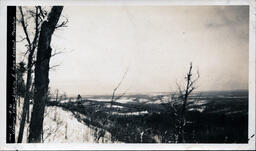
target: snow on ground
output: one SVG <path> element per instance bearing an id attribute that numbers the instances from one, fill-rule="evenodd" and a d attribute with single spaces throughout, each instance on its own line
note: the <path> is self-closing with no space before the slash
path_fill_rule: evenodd
<path id="1" fill-rule="evenodd" d="M 16 108 L 16 119 L 15 132 L 16 142 L 18 139 L 19 129 L 20 125 L 19 127 L 21 119 L 22 111 L 23 106 L 24 98 L 20 98 L 20 104 L 17 103 Z M 27 140 L 29 132 L 29 125 L 26 121 L 25 124 L 23 135 L 23 142 L 27 142 Z M 32 105 L 30 105 L 30 116 L 28 117 L 31 117 Z"/>
<path id="2" fill-rule="evenodd" d="M 147 102 L 147 104 L 160 104 L 164 102 L 161 100 L 156 100 L 158 101 L 153 101 L 155 102 L 151 101 Z"/>
<path id="3" fill-rule="evenodd" d="M 188 110 L 190 111 L 196 111 L 203 112 L 205 110 L 206 106 L 201 106 L 197 108 L 192 108 Z"/>
<path id="4" fill-rule="evenodd" d="M 72 114 L 72 113 L 63 109 L 59 107 L 45 107 L 45 115 L 43 127 L 43 142 L 48 143 L 76 143 L 95 143 L 95 137 L 94 139 L 95 130 L 78 121 Z M 115 102 L 124 103 L 129 103 L 137 101 L 141 103 L 158 104 L 169 101 L 170 97 L 164 97 L 155 101 L 150 101 L 147 99 L 142 98 L 138 99 L 131 97 L 123 97 Z M 23 97 L 20 101 L 21 103 L 19 107 L 17 104 L 17 108 L 16 133 L 16 140 L 17 140 L 19 129 L 19 125 L 21 118 L 23 103 Z M 191 110 L 196 110 L 200 112 L 203 112 L 205 108 L 204 104 L 207 103 L 207 100 L 198 100 L 196 101 L 192 99 L 188 101 L 192 101 L 199 107 L 188 109 Z M 114 112 L 111 114 L 122 115 L 135 115 L 148 114 L 148 111 L 142 111 L 140 112 L 130 112 L 126 113 Z M 29 125 L 30 124 L 26 123 L 24 131 L 23 142 L 27 142 L 28 133 L 29 129 Z M 102 138 L 98 141 L 100 142 L 104 141 L 106 143 L 111 142 L 111 136 L 107 132 L 103 139 Z M 61 101 L 61 103 L 68 102 L 73 102 L 77 99 L 67 99 Z M 123 106 L 116 105 L 112 105 L 113 108 L 123 108 Z M 96 101 L 110 101 L 110 99 L 103 99 L 103 98 Z M 84 102 L 83 105 L 89 105 L 91 102 Z M 31 118 L 32 105 L 30 105 L 30 116 Z M 107 107 L 111 107 L 109 103 Z"/>
<path id="5" fill-rule="evenodd" d="M 134 98 L 122 97 L 122 98 L 115 101 L 115 102 L 124 103 L 129 103 L 133 102 Z"/>
<path id="6" fill-rule="evenodd" d="M 73 116 L 71 112 L 65 111 L 62 109 L 58 107 L 46 107 L 44 123 L 44 128 L 43 126 L 44 132 L 44 142 L 47 143 L 49 142 L 54 143 L 68 143 L 72 142 L 79 143 L 87 142 L 90 143 L 94 142 L 93 134 L 94 132 L 92 129 L 85 125 L 77 121 Z"/>
<path id="7" fill-rule="evenodd" d="M 112 108 L 123 108 L 125 107 L 117 105 L 113 105 L 112 104 Z M 108 108 L 110 108 L 111 106 L 109 103 L 108 105 L 105 106 Z"/>
<path id="8" fill-rule="evenodd" d="M 208 102 L 207 100 L 198 100 L 190 99 L 192 100 L 188 100 L 188 103 L 192 102 L 193 103 L 187 106 L 192 106 L 196 105 L 196 107 L 190 108 L 189 111 L 196 111 L 203 112 L 204 111 L 206 107 L 205 104 L 209 103 Z"/>
<path id="9" fill-rule="evenodd" d="M 99 98 L 99 99 L 87 98 L 94 101 L 106 102 L 111 101 L 111 99 Z"/>
<path id="10" fill-rule="evenodd" d="M 124 113 L 116 112 L 112 112 L 112 114 L 121 115 L 136 115 L 147 114 L 150 112 L 146 111 L 142 111 L 140 112 L 132 112 Z"/>
<path id="11" fill-rule="evenodd" d="M 141 103 L 147 103 L 149 100 L 148 99 L 140 98 L 139 101 Z"/>
<path id="12" fill-rule="evenodd" d="M 77 100 L 73 99 L 67 99 L 59 101 L 61 103 L 76 102 L 75 101 Z"/>
<path id="13" fill-rule="evenodd" d="M 196 103 L 194 104 L 199 105 L 204 105 L 210 101 L 204 100 L 199 100 L 194 102 Z"/>
<path id="14" fill-rule="evenodd" d="M 136 98 L 123 97 L 117 100 L 114 101 L 116 102 L 123 103 L 134 102 L 132 101 Z M 105 102 L 109 102 L 112 100 L 110 99 L 100 98 L 96 99 L 90 98 L 86 98 L 94 101 Z"/>
<path id="15" fill-rule="evenodd" d="M 81 123 L 73 116 L 71 112 L 63 110 L 62 108 L 58 107 L 46 107 L 45 110 L 43 128 L 43 142 L 46 143 L 95 143 L 95 139 L 94 136 L 95 130 Z M 17 104 L 17 114 L 16 127 L 15 125 L 16 131 L 16 141 L 18 137 L 18 135 L 20 122 L 22 111 L 23 104 L 21 103 L 19 107 Z M 23 139 L 22 143 L 27 143 L 28 134 L 29 130 L 29 124 L 26 123 L 24 131 Z M 100 138 L 99 143 L 110 143 L 111 141 L 111 135 L 107 132 L 104 137 L 105 138 Z M 30 105 L 30 111 L 32 111 L 32 105 Z M 23 102 L 23 99 L 20 101 Z"/>

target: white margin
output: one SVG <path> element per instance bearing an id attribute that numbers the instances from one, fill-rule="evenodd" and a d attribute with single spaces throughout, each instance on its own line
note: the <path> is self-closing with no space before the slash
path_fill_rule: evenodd
<path id="1" fill-rule="evenodd" d="M 5 1 L 2 1 L 0 0 L 0 41 L 0 99 L 2 103 L 1 107 L 0 108 L 0 115 L 2 123 L 1 121 L 0 125 L 0 150 L 2 146 L 1 144 L 5 143 L 6 141 L 6 75 L 7 57 L 6 53 L 7 47 L 7 14 L 6 16 L 7 9 L 6 5 L 7 5 Z"/>
<path id="2" fill-rule="evenodd" d="M 255 118 L 256 114 L 255 109 L 256 103 L 255 105 L 256 98 L 256 94 L 255 96 L 256 90 L 256 71 L 255 73 L 256 67 L 256 0 L 251 0 L 250 3 L 250 9 L 249 28 L 249 71 L 249 113 L 248 111 L 249 118 L 248 116 L 249 121 L 248 132 L 248 134 L 250 138 L 253 134 L 255 136 L 249 140 L 249 144 L 253 145 L 255 150 L 256 143 L 255 129 Z"/>
<path id="3" fill-rule="evenodd" d="M 251 139 L 248 144 L 89 144 L 65 143 L 32 144 L 6 144 L 6 60 L 6 51 L 7 47 L 6 42 L 7 24 L 6 20 L 7 20 L 6 16 L 7 6 L 16 6 L 21 5 L 25 6 L 44 5 L 88 5 L 86 6 L 95 5 L 140 5 L 150 5 L 154 6 L 165 5 L 185 5 L 189 6 L 198 5 L 250 5 L 250 20 L 249 27 L 250 25 L 249 42 L 249 114 L 249 136 L 255 134 L 255 100 L 256 98 L 255 93 L 256 87 L 255 83 L 256 76 L 255 72 L 256 66 L 256 19 L 256 0 L 23 0 L 25 1 L 17 0 L 0 0 L 0 72 L 0 96 L 1 100 L 0 115 L 1 119 L 0 126 L 0 150 L 27 150 L 31 149 L 36 150 L 71 150 L 69 149 L 76 150 L 147 150 L 215 150 L 255 150 L 255 136 Z"/>

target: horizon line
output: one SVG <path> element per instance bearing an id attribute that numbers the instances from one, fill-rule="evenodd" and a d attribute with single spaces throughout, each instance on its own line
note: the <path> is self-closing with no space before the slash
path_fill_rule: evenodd
<path id="1" fill-rule="evenodd" d="M 124 96 L 130 95 L 143 94 L 147 94 L 151 93 L 152 94 L 163 93 L 167 94 L 165 93 L 176 93 L 176 91 L 168 91 L 170 92 L 164 91 L 149 91 L 145 92 L 127 92 Z M 249 89 L 230 89 L 226 90 L 200 90 L 196 91 L 196 90 L 193 92 L 191 93 L 207 92 L 226 92 L 230 91 L 228 92 L 237 91 L 248 91 L 249 93 Z M 66 94 L 71 97 L 76 97 L 77 95 L 86 96 L 112 96 L 112 93 L 105 93 L 99 94 L 101 93 L 87 94 L 83 94 L 79 93 L 81 94 L 77 93 L 79 94 L 72 94 L 70 95 Z M 119 93 L 115 95 L 121 94 L 123 93 Z"/>

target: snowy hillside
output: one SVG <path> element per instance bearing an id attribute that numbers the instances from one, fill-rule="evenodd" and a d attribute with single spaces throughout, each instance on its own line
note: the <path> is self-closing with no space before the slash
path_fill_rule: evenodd
<path id="1" fill-rule="evenodd" d="M 45 111 L 45 115 L 43 127 L 44 132 L 43 135 L 43 142 L 46 143 L 75 143 L 95 143 L 94 136 L 95 130 L 77 121 L 77 119 L 73 116 L 71 112 L 63 110 L 62 108 L 58 107 L 46 107 Z M 16 140 L 17 140 L 19 129 L 19 125 L 21 117 L 23 103 L 19 107 L 17 104 L 17 111 L 16 132 Z M 22 143 L 27 143 L 27 140 L 29 128 L 29 124 L 26 123 L 24 131 L 23 139 Z M 110 142 L 110 134 L 106 133 L 104 137 L 105 138 L 100 138 L 99 142 L 106 143 Z M 32 105 L 30 105 L 30 111 L 33 111 L 32 110 Z M 23 102 L 23 100 L 20 101 Z M 31 116 L 31 112 L 30 113 Z"/>

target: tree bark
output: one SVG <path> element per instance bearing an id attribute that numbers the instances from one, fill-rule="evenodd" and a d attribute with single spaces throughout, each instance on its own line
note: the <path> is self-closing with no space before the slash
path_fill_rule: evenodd
<path id="1" fill-rule="evenodd" d="M 34 39 L 31 43 L 31 41 L 28 35 L 28 31 L 27 26 L 25 23 L 24 15 L 22 9 L 21 5 L 19 8 L 21 16 L 21 23 L 27 40 L 28 46 L 28 50 L 29 56 L 28 56 L 27 75 L 26 84 L 24 102 L 22 112 L 21 120 L 19 130 L 18 139 L 18 143 L 21 143 L 23 138 L 23 134 L 25 125 L 26 115 L 27 117 L 27 123 L 29 123 L 29 108 L 31 96 L 30 97 L 31 91 L 30 92 L 31 87 L 32 79 L 32 74 L 33 58 L 36 47 L 36 45 L 39 33 L 39 26 L 38 19 L 39 13 L 37 8 L 36 7 L 35 25 L 36 23 L 35 31 L 36 29 Z"/>
<path id="2" fill-rule="evenodd" d="M 28 141 L 31 143 L 37 143 L 42 141 L 41 138 L 43 125 L 44 115 L 45 103 L 48 97 L 47 91 L 48 93 L 49 75 L 49 64 L 52 50 L 50 46 L 52 35 L 54 31 L 63 9 L 63 6 L 53 6 L 50 12 L 46 21 L 44 21 L 41 27 L 40 35 L 38 45 L 37 57 L 35 67 L 35 87 L 34 104 L 31 119 L 30 126 L 30 130 Z"/>
<path id="3" fill-rule="evenodd" d="M 24 129 L 25 123 L 26 115 L 30 113 L 28 113 L 29 111 L 29 98 L 31 97 L 29 97 L 31 82 L 31 69 L 29 69 L 27 75 L 27 80 L 25 93 L 25 97 L 23 107 L 21 120 L 20 125 L 18 139 L 18 143 L 21 143 L 22 141 Z M 30 59 L 28 64 L 31 65 L 32 63 L 32 58 L 30 62 Z M 29 56 L 30 58 L 30 55 Z"/>

